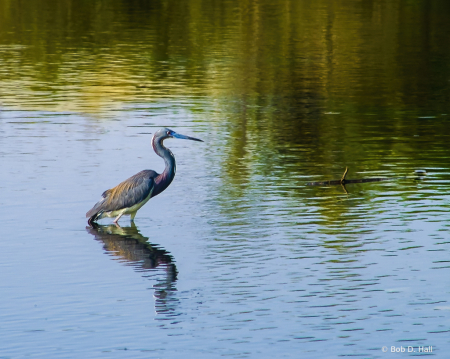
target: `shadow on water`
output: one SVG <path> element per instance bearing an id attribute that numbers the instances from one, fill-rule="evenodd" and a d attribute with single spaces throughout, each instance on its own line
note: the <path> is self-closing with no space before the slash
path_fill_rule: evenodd
<path id="1" fill-rule="evenodd" d="M 165 274 L 161 279 L 157 279 L 157 283 L 153 286 L 155 299 L 155 309 L 158 314 L 167 314 L 174 311 L 178 301 L 173 295 L 176 290 L 175 284 L 177 279 L 177 269 L 172 256 L 169 252 L 156 246 L 148 242 L 148 238 L 142 235 L 134 223 L 129 227 L 122 227 L 114 225 L 100 225 L 96 224 L 92 227 L 86 227 L 87 232 L 93 235 L 95 240 L 103 242 L 105 253 L 112 256 L 119 258 L 121 262 L 131 266 L 138 272 L 146 273 L 143 277 L 153 278 L 153 271 L 158 268 L 163 270 Z"/>

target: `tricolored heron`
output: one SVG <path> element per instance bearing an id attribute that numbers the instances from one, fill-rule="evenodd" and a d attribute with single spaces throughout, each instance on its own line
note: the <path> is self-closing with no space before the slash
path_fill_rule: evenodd
<path id="1" fill-rule="evenodd" d="M 117 224 L 122 215 L 130 215 L 133 222 L 137 212 L 151 198 L 164 191 L 171 183 L 175 175 L 176 167 L 175 158 L 171 151 L 162 144 L 164 140 L 170 138 L 186 139 L 203 142 L 202 140 L 195 138 L 179 134 L 167 128 L 164 128 L 157 131 L 152 138 L 152 146 L 156 154 L 164 159 L 165 163 L 165 170 L 160 174 L 152 170 L 144 170 L 136 174 L 113 188 L 106 190 L 102 195 L 101 199 L 95 204 L 93 208 L 86 213 L 90 225 L 100 219 L 107 217 L 116 217 L 114 221 Z"/>

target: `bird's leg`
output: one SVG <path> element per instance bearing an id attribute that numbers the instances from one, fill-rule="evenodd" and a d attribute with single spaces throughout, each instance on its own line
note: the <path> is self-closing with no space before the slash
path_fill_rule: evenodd
<path id="1" fill-rule="evenodd" d="M 134 222 L 134 219 L 137 213 L 137 211 L 133 213 L 132 212 L 130 217 L 132 218 L 130 218 L 131 222 Z"/>
<path id="2" fill-rule="evenodd" d="M 125 212 L 121 212 L 115 219 L 113 222 L 113 223 L 117 224 L 119 220 L 123 214 Z"/>

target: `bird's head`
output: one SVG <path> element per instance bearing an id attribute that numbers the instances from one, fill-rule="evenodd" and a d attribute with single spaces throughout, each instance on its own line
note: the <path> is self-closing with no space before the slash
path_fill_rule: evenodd
<path id="1" fill-rule="evenodd" d="M 176 133 L 176 132 L 170 129 L 166 128 L 162 128 L 155 133 L 153 137 L 154 141 L 161 141 L 165 139 L 172 138 L 184 139 L 197 141 L 204 142 L 200 139 L 196 138 Z"/>

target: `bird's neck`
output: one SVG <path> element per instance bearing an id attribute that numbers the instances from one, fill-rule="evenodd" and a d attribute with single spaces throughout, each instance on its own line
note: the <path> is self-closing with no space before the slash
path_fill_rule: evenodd
<path id="1" fill-rule="evenodd" d="M 164 159 L 165 163 L 165 168 L 163 172 L 155 178 L 155 187 L 153 191 L 152 196 L 153 197 L 165 190 L 169 186 L 173 179 L 175 175 L 176 169 L 176 165 L 175 158 L 171 151 L 164 146 L 162 141 L 157 141 L 153 138 L 152 142 L 152 146 L 154 150 L 157 155 Z"/>

